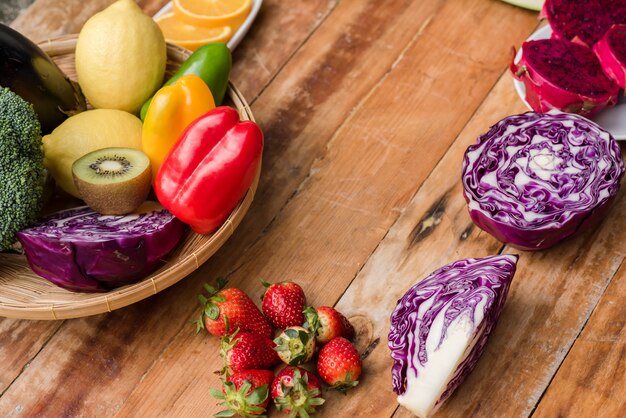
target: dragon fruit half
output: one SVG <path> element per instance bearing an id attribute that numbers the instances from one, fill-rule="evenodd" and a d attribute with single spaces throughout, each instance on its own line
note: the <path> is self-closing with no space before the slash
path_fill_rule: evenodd
<path id="1" fill-rule="evenodd" d="M 524 83 L 526 90 L 526 100 L 533 110 L 540 112 L 546 112 L 555 108 L 562 111 L 580 114 L 584 116 L 591 116 L 607 106 L 616 104 L 619 90 L 619 86 L 605 75 L 599 61 L 591 49 L 586 46 L 564 40 L 550 39 L 526 41 L 522 46 L 521 58 L 517 64 L 514 60 L 510 67 L 514 77 Z"/>
<path id="2" fill-rule="evenodd" d="M 553 32 L 553 38 L 570 40 L 579 42 L 591 47 L 596 44 L 614 24 L 626 23 L 626 0 L 546 0 L 540 16 L 548 19 Z"/>
<path id="3" fill-rule="evenodd" d="M 606 74 L 612 79 L 623 89 L 626 85 L 626 24 L 621 24 L 612 26 L 606 33 L 603 38 L 594 45 L 593 49 L 601 64 Z"/>

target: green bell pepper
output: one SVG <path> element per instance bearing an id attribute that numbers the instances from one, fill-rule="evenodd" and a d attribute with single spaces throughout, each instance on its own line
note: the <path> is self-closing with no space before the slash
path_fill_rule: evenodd
<path id="1" fill-rule="evenodd" d="M 193 74 L 199 76 L 207 85 L 211 91 L 216 105 L 219 106 L 224 98 L 228 83 L 232 62 L 231 53 L 228 47 L 223 43 L 209 43 L 197 49 L 181 66 L 178 70 L 165 84 L 165 86 L 171 85 L 184 75 Z M 152 96 L 143 106 L 141 110 L 141 119 L 144 120 L 149 106 L 152 100 Z"/>

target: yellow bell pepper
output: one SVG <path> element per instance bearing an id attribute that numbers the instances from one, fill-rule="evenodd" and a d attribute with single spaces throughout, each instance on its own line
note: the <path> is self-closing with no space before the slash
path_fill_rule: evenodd
<path id="1" fill-rule="evenodd" d="M 216 107 L 210 90 L 204 81 L 198 76 L 191 74 L 182 77 L 173 84 L 161 88 L 155 95 L 149 107 L 143 124 L 142 141 L 143 152 L 150 158 L 153 180 L 159 168 L 188 125 L 195 120 Z"/>

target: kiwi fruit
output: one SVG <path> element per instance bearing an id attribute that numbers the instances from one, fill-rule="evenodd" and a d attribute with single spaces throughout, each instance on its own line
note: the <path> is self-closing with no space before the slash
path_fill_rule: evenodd
<path id="1" fill-rule="evenodd" d="M 101 149 L 88 153 L 74 162 L 72 168 L 74 182 L 84 202 L 95 211 L 105 215 L 123 215 L 134 211 L 145 201 L 149 193 L 152 179 L 150 161 L 146 154 L 139 150 L 130 148 L 111 147 Z"/>

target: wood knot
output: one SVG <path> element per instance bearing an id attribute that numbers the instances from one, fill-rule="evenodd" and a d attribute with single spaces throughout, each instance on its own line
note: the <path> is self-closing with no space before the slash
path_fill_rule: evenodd
<path id="1" fill-rule="evenodd" d="M 411 248 L 429 236 L 440 223 L 444 215 L 447 203 L 447 194 L 445 194 L 428 209 L 426 213 L 414 228 L 409 236 L 409 243 L 408 247 Z"/>
<path id="2" fill-rule="evenodd" d="M 374 327 L 372 321 L 367 317 L 363 315 L 356 315 L 349 318 L 350 323 L 354 326 L 356 333 L 354 344 L 358 352 L 361 353 L 362 358 L 367 357 L 376 346 L 380 339 L 379 337 L 374 335 Z"/>

